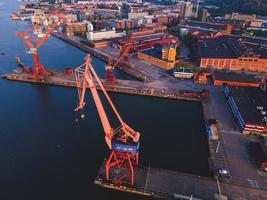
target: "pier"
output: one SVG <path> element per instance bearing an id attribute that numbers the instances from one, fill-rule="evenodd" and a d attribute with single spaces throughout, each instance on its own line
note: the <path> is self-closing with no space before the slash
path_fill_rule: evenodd
<path id="1" fill-rule="evenodd" d="M 125 185 L 119 185 L 105 180 L 105 160 L 101 167 L 95 180 L 95 184 L 103 187 L 131 193 L 154 197 L 154 198 L 175 199 L 211 200 L 218 199 L 251 199 L 255 199 L 262 200 L 267 198 L 267 191 L 253 189 L 225 183 L 219 183 L 213 178 L 209 178 L 178 172 L 163 169 L 159 169 L 150 167 L 141 167 L 135 168 L 135 186 Z M 117 171 L 112 172 L 115 175 L 121 173 Z"/>
<path id="2" fill-rule="evenodd" d="M 144 82 L 128 80 L 118 80 L 118 83 L 114 84 L 106 84 L 102 79 L 104 87 L 107 91 L 127 94 L 147 96 L 164 98 L 171 99 L 176 99 L 194 101 L 201 101 L 201 94 L 200 96 L 201 91 L 192 91 L 200 95 L 190 96 L 186 96 L 177 90 L 164 87 L 158 87 L 157 85 L 149 84 L 144 83 Z M 24 73 L 18 74 L 14 73 L 2 75 L 2 77 L 8 80 L 25 82 L 30 83 L 44 85 L 49 85 L 67 87 L 77 87 L 76 82 L 74 75 L 67 75 L 63 73 L 59 72 L 54 72 L 54 75 L 49 76 L 45 76 L 43 80 L 30 79 L 31 74 Z"/>
<path id="3" fill-rule="evenodd" d="M 106 84 L 103 82 L 107 91 L 129 94 L 174 99 L 194 101 L 200 101 L 202 97 L 202 86 L 196 85 L 190 80 L 188 81 L 178 81 L 170 74 L 169 74 L 164 70 L 141 61 L 131 56 L 129 66 L 115 66 L 120 70 L 142 81 L 118 80 L 117 84 Z M 31 83 L 36 83 L 45 85 L 49 85 L 69 87 L 76 87 L 75 79 L 73 75 L 69 75 L 59 72 L 53 72 L 53 76 L 45 76 L 44 80 L 35 80 L 30 78 L 30 74 L 24 73 L 12 73 L 3 75 L 1 77 L 9 80 L 26 82 Z M 109 49 L 112 47 L 108 47 L 103 49 L 98 49 L 92 48 L 85 44 L 85 41 L 82 42 L 80 38 L 74 36 L 70 37 L 58 32 L 54 32 L 53 35 L 58 38 L 86 52 L 91 54 L 95 57 L 107 62 L 108 58 L 110 58 L 115 62 L 118 57 L 118 52 L 114 53 L 114 49 Z"/>
<path id="4" fill-rule="evenodd" d="M 130 193 L 148 196 L 155 198 L 172 199 L 176 199 L 211 200 L 216 199 L 220 200 L 225 199 L 230 199 L 237 200 L 241 198 L 244 199 L 252 199 L 261 200 L 267 198 L 267 191 L 263 188 L 258 188 L 252 187 L 243 181 L 236 182 L 236 177 L 231 177 L 229 179 L 216 176 L 216 168 L 224 166 L 229 171 L 225 155 L 224 145 L 222 140 L 216 141 L 209 140 L 208 142 L 210 153 L 210 169 L 213 173 L 215 177 L 206 177 L 173 171 L 165 169 L 160 169 L 148 166 L 144 167 L 141 166 L 135 167 L 135 183 L 133 186 L 129 185 L 122 185 L 110 182 L 105 179 L 105 160 L 99 170 L 95 180 L 95 184 L 101 187 L 107 188 Z M 204 118 L 207 119 L 215 117 L 211 109 L 212 107 L 212 103 L 209 99 L 208 101 L 201 101 L 202 103 Z M 119 175 L 119 170 L 112 172 L 114 176 Z M 225 124 L 221 127 L 224 128 Z M 221 142 L 221 144 L 217 144 Z"/>
<path id="5" fill-rule="evenodd" d="M 73 36 L 74 37 L 70 37 L 58 32 L 53 32 L 52 35 L 76 47 L 80 49 L 85 52 L 89 53 L 95 57 L 105 62 L 107 62 L 110 57 L 114 63 L 117 59 L 116 57 L 110 55 L 106 52 L 99 50 L 101 49 L 92 48 L 87 45 L 86 46 L 86 41 L 82 41 L 80 38 Z M 145 73 L 142 71 L 134 69 L 131 65 L 126 67 L 124 66 L 115 66 L 115 67 L 124 72 L 140 80 L 145 81 L 151 81 L 155 80 L 149 73 Z"/>

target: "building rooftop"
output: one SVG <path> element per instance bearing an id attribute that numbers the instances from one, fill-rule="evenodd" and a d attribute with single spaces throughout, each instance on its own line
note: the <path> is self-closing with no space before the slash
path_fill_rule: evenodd
<path id="1" fill-rule="evenodd" d="M 193 70 L 191 69 L 186 68 L 182 67 L 177 68 L 179 67 L 175 68 L 174 71 L 174 72 L 178 72 L 187 73 L 193 73 Z"/>
<path id="2" fill-rule="evenodd" d="M 267 45 L 267 39 L 266 37 L 262 37 L 248 36 L 234 36 L 234 37 L 239 39 L 243 41 L 244 42 L 253 43 L 251 44 L 260 45 Z"/>
<path id="3" fill-rule="evenodd" d="M 266 152 L 265 147 L 258 142 L 251 142 L 253 141 L 249 142 L 247 146 L 248 152 L 254 159 L 257 165 L 260 167 L 262 162 L 266 162 L 267 160 L 267 154 L 264 152 Z"/>
<path id="4" fill-rule="evenodd" d="M 239 24 L 243 24 L 247 22 L 244 20 L 229 19 L 219 18 L 214 17 L 210 17 L 207 19 L 208 23 L 224 24 L 228 25 L 226 24 L 233 24 L 231 25 Z"/>
<path id="5" fill-rule="evenodd" d="M 202 58 L 238 58 L 243 56 L 245 57 L 249 57 L 258 56 L 261 58 L 267 58 L 267 46 L 259 44 L 238 38 L 226 36 L 221 36 L 223 37 L 213 38 L 208 38 L 200 39 L 197 44 L 199 55 Z"/>
<path id="6" fill-rule="evenodd" d="M 250 123 L 258 125 L 266 125 L 263 120 L 263 119 L 265 115 L 262 114 L 260 109 L 264 110 L 262 111 L 267 111 L 267 94 L 262 91 L 258 88 L 252 87 L 244 87 L 228 86 L 230 93 L 234 100 L 242 116 L 245 123 Z"/>
<path id="7" fill-rule="evenodd" d="M 221 30 L 225 30 L 226 28 L 227 27 L 223 24 L 213 24 L 205 22 L 193 21 L 188 21 L 187 25 L 195 27 L 203 28 L 208 29 Z"/>
<path id="8" fill-rule="evenodd" d="M 229 46 L 228 47 L 227 41 L 224 40 L 220 38 L 213 39 L 209 38 L 207 39 L 203 39 L 198 41 L 197 45 L 199 53 L 199 56 L 202 58 L 226 58 L 224 57 L 231 58 L 236 58 L 236 56 L 235 54 Z"/>
<path id="9" fill-rule="evenodd" d="M 214 74 L 214 78 L 215 80 L 219 80 L 233 82 L 250 83 L 257 83 L 259 82 L 255 75 L 242 73 L 229 72 L 217 71 L 216 71 L 212 74 Z"/>
<path id="10" fill-rule="evenodd" d="M 151 48 L 153 49 L 148 49 L 141 51 L 143 53 L 150 56 L 154 57 L 158 59 L 162 59 L 162 54 L 161 50 L 163 49 L 160 48 Z"/>

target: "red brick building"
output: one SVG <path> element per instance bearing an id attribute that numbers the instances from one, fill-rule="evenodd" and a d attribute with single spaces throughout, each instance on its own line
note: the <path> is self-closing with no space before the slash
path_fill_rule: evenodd
<path id="1" fill-rule="evenodd" d="M 63 28 L 63 32 L 68 35 L 74 35 L 76 33 L 86 33 L 87 29 L 87 27 L 85 23 L 69 23 L 71 24 L 66 24 Z"/>

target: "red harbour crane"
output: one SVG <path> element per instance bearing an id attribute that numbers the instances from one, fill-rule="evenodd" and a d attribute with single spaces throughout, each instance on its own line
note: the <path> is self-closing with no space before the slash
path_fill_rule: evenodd
<path id="1" fill-rule="evenodd" d="M 59 15 L 57 15 L 58 18 L 54 24 L 48 30 L 44 35 L 40 32 L 42 28 L 41 28 L 39 24 L 35 24 L 29 29 L 24 32 L 18 32 L 17 31 L 16 36 L 22 37 L 22 38 L 26 44 L 29 49 L 26 53 L 32 54 L 34 65 L 33 70 L 33 74 L 32 78 L 35 79 L 42 79 L 44 78 L 40 75 L 50 75 L 50 74 L 40 62 L 38 52 L 39 49 L 44 43 L 51 34 L 56 28 L 64 17 Z M 35 36 L 34 33 L 38 33 L 38 37 Z M 49 18 L 47 16 L 46 20 Z"/>
<path id="2" fill-rule="evenodd" d="M 107 65 L 105 66 L 106 72 L 105 82 L 109 84 L 112 84 L 117 83 L 117 80 L 115 76 L 113 71 L 114 71 L 115 66 L 125 64 L 125 65 L 129 65 L 128 60 L 129 53 L 132 48 L 134 47 L 135 41 L 132 39 L 131 39 L 127 41 L 126 42 L 123 46 L 118 59 L 117 60 L 113 65 L 112 63 L 112 59 L 113 58 L 109 57 Z"/>
<path id="3" fill-rule="evenodd" d="M 139 143 L 140 133 L 134 130 L 129 126 L 123 120 L 106 91 L 100 79 L 96 73 L 91 63 L 91 56 L 87 54 L 85 63 L 75 69 L 75 74 L 77 85 L 79 100 L 79 104 L 75 111 L 78 111 L 83 109 L 85 105 L 85 97 L 86 89 L 89 87 L 97 109 L 104 130 L 105 136 L 105 140 L 108 147 L 111 151 L 111 153 L 105 164 L 106 176 L 106 180 L 109 180 L 119 184 L 124 184 L 124 183 L 134 185 L 134 166 L 138 165 L 139 156 Z M 120 126 L 116 128 L 111 127 L 110 123 L 96 88 L 96 84 L 100 87 L 108 103 L 118 120 L 120 124 Z M 114 174 L 114 168 L 117 171 Z"/>

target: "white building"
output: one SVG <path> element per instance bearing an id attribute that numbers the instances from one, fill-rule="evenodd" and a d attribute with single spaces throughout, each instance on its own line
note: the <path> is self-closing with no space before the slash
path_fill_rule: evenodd
<path id="1" fill-rule="evenodd" d="M 132 13 L 128 13 L 128 19 L 133 19 L 143 17 L 148 16 L 148 13 L 146 12 L 130 12 Z"/>
<path id="2" fill-rule="evenodd" d="M 193 4 L 190 2 L 185 2 L 184 9 L 184 17 L 191 17 L 192 15 L 193 8 Z"/>
<path id="3" fill-rule="evenodd" d="M 136 27 L 140 27 L 143 23 L 143 18 L 136 18 L 131 20 L 134 22 L 134 26 Z"/>
<path id="4" fill-rule="evenodd" d="M 91 41 L 92 40 L 98 40 L 114 38 L 127 36 L 125 31 L 121 32 L 116 32 L 115 28 L 114 28 L 111 30 L 104 30 L 95 32 L 93 28 L 93 25 L 89 22 L 88 21 L 87 30 L 88 31 L 86 35 L 87 35 L 87 40 Z"/>
<path id="5" fill-rule="evenodd" d="M 192 3 L 188 1 L 188 2 L 183 1 L 179 1 L 177 5 L 178 8 L 180 12 L 180 16 L 183 17 L 188 18 L 186 17 L 191 17 L 193 14 L 193 5 Z"/>

